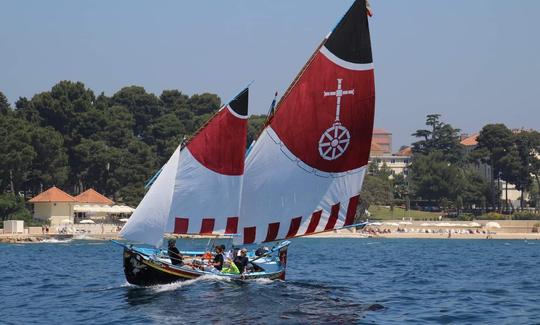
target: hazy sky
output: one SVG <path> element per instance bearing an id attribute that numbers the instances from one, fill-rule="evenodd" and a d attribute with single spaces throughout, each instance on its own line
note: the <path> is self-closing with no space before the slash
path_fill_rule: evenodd
<path id="1" fill-rule="evenodd" d="M 126 85 L 140 85 L 159 95 L 163 89 L 179 89 L 185 93 L 215 92 L 226 102 L 252 80 L 250 107 L 252 113 L 266 113 L 276 89 L 281 95 L 316 47 L 350 6 L 353 0 L 214 0 L 136 1 L 132 0 L 98 1 L 51 0 L 18 1 L 0 0 L 0 89 L 12 103 L 20 96 L 29 96 L 49 89 L 60 80 L 81 81 L 97 93 L 104 91 L 109 96 Z M 371 0 L 375 15 L 370 19 L 376 78 L 376 127 L 384 128 L 394 133 L 394 149 L 411 142 L 410 133 L 423 126 L 425 115 L 435 112 L 443 114 L 443 119 L 466 132 L 474 132 L 486 123 L 503 122 L 510 127 L 527 127 L 540 129 L 540 0 L 422 0 Z"/>

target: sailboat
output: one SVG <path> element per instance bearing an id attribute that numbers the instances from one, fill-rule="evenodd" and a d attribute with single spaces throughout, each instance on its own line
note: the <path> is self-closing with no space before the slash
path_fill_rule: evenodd
<path id="1" fill-rule="evenodd" d="M 375 98 L 374 76 L 368 18 L 372 14 L 365 0 L 356 0 L 330 34 L 324 39 L 286 91 L 273 111 L 256 142 L 251 146 L 245 159 L 247 103 L 248 88 L 222 108 L 184 147 L 180 146 L 165 165 L 121 233 L 125 239 L 150 245 L 151 247 L 124 244 L 124 269 L 127 280 L 133 284 L 150 285 L 194 278 L 209 274 L 239 279 L 267 278 L 285 280 L 289 239 L 364 224 L 354 224 L 361 186 L 367 169 L 373 125 Z M 165 234 L 185 235 L 231 236 L 235 248 L 276 244 L 259 255 L 251 250 L 248 254 L 251 271 L 243 274 L 230 274 L 205 268 L 203 252 L 181 252 L 192 262 L 177 267 L 167 252 L 158 248 Z"/>

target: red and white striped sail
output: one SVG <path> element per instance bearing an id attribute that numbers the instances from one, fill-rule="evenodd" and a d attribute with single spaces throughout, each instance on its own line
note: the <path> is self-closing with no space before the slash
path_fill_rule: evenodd
<path id="1" fill-rule="evenodd" d="M 246 244 L 277 240 L 340 228 L 353 223 L 362 183 L 368 160 L 373 126 L 375 96 L 373 67 L 366 4 L 364 0 L 355 2 L 333 31 L 325 40 L 293 83 L 278 105 L 275 113 L 252 149 L 246 161 L 241 210 L 240 227 L 241 241 Z"/>
<path id="2" fill-rule="evenodd" d="M 160 174 L 120 233 L 123 237 L 129 240 L 159 246 L 165 233 L 186 234 L 213 234 L 237 233 L 241 189 L 244 166 L 247 126 L 248 89 L 246 89 L 227 105 L 223 106 L 209 122 L 193 137 L 183 149 L 179 147 L 164 166 Z"/>

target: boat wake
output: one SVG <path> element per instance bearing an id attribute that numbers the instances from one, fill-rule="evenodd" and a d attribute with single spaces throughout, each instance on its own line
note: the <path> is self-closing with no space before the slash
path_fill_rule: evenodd
<path id="1" fill-rule="evenodd" d="M 232 280 L 223 276 L 213 275 L 203 275 L 203 276 L 190 280 L 176 282 L 168 284 L 157 285 L 148 287 L 151 290 L 156 293 L 172 291 L 201 282 L 229 282 Z"/>
<path id="2" fill-rule="evenodd" d="M 73 240 L 71 239 L 63 239 L 49 238 L 51 239 L 46 239 L 40 242 L 43 243 L 69 243 Z"/>
<path id="3" fill-rule="evenodd" d="M 262 285 L 266 285 L 274 283 L 276 281 L 281 281 L 279 280 L 273 280 L 266 278 L 257 278 L 259 279 L 254 279 L 246 280 L 246 282 L 259 284 Z"/>
<path id="4" fill-rule="evenodd" d="M 97 239 L 86 234 L 82 234 L 78 235 L 75 235 L 73 238 L 73 239 L 78 240 L 97 240 Z"/>

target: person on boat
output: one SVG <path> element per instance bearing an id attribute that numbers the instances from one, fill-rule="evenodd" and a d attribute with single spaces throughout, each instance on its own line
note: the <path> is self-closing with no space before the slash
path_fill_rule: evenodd
<path id="1" fill-rule="evenodd" d="M 224 263 L 223 267 L 221 271 L 222 273 L 233 274 L 240 274 L 240 271 L 234 261 L 230 259 L 227 259 Z"/>
<path id="2" fill-rule="evenodd" d="M 247 272 L 247 266 L 249 261 L 247 257 L 247 249 L 243 248 L 239 251 L 239 256 L 238 256 L 234 259 L 234 263 L 238 268 L 240 273 L 243 274 Z"/>
<path id="3" fill-rule="evenodd" d="M 175 244 L 175 240 L 173 239 L 174 240 L 169 240 L 168 245 L 168 254 L 170 258 L 173 265 L 182 265 L 183 263 L 183 257 L 179 251 Z"/>
<path id="4" fill-rule="evenodd" d="M 256 250 L 255 255 L 259 257 L 264 255 L 265 254 L 270 250 L 269 248 L 265 246 L 266 247 L 260 247 Z"/>
<path id="5" fill-rule="evenodd" d="M 212 266 L 217 270 L 220 271 L 222 270 L 224 262 L 223 249 L 221 246 L 216 246 L 215 248 L 216 256 L 215 254 L 213 261 L 209 264 Z"/>

